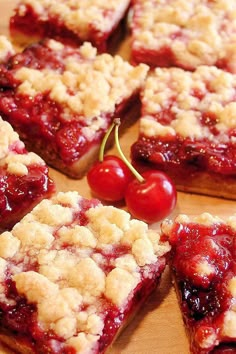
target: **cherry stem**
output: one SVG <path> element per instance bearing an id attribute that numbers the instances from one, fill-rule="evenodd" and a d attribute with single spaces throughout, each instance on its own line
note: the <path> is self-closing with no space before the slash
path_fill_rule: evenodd
<path id="1" fill-rule="evenodd" d="M 104 158 L 104 152 L 107 141 L 115 125 L 116 125 L 115 120 L 114 120 L 112 124 L 107 131 L 102 141 L 99 152 L 99 161 L 102 162 Z"/>
<path id="2" fill-rule="evenodd" d="M 145 181 L 145 180 L 141 175 L 133 166 L 128 160 L 124 154 L 120 146 L 119 139 L 119 134 L 118 132 L 120 124 L 120 120 L 119 118 L 115 118 L 112 125 L 112 130 L 115 125 L 115 141 L 117 149 L 123 161 L 131 171 L 138 180 L 141 183 Z"/>

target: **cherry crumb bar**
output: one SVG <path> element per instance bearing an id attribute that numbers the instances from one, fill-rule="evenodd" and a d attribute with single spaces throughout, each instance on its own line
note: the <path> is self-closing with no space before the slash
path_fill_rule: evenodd
<path id="1" fill-rule="evenodd" d="M 101 141 L 114 117 L 120 117 L 122 122 L 132 121 L 139 115 L 139 92 L 147 75 L 148 67 L 144 64 L 134 67 L 117 55 L 113 57 L 106 53 L 97 55 L 96 49 L 87 42 L 77 49 L 54 40 L 50 39 L 30 46 L 22 52 L 11 58 L 7 64 L 0 67 L 0 112 L 3 118 L 10 122 L 26 144 L 28 150 L 36 152 L 50 165 L 73 177 L 79 178 L 85 173 L 89 166 L 97 157 Z"/>
<path id="2" fill-rule="evenodd" d="M 170 250 L 169 242 L 160 242 L 160 233 L 150 229 L 144 222 L 132 219 L 126 211 L 110 206 L 104 206 L 96 199 L 86 200 L 76 192 L 61 192 L 50 199 L 46 199 L 41 202 L 11 230 L 0 234 L 0 268 L 1 272 L 0 305 L 0 340 L 22 353 L 62 353 L 66 354 L 85 353 L 105 353 L 120 331 L 130 318 L 147 299 L 151 292 L 156 288 L 166 263 L 166 257 Z"/>
<path id="3" fill-rule="evenodd" d="M 138 139 L 132 146 L 132 161 L 142 168 L 155 168 L 165 170 L 172 178 L 179 190 L 221 197 L 236 199 L 236 105 L 235 101 L 236 89 L 236 75 L 214 67 L 200 66 L 193 72 L 185 71 L 179 68 L 157 68 L 147 79 L 142 95 L 142 116 L 140 122 L 140 131 Z"/>
<path id="4" fill-rule="evenodd" d="M 232 72 L 236 72 L 236 49 L 235 44 L 236 26 L 235 22 L 236 4 L 235 0 L 216 0 L 212 1 L 206 0 L 201 1 L 197 0 L 148 0 L 135 0 L 133 6 L 130 24 L 132 33 L 132 60 L 137 63 L 141 62 L 146 63 L 153 67 L 162 67 L 177 66 L 191 71 L 200 65 L 214 65 L 228 70 Z"/>
<path id="5" fill-rule="evenodd" d="M 107 51 L 112 43 L 116 48 L 122 33 L 125 29 L 125 18 L 130 4 L 130 0 L 111 0 L 107 1 L 95 0 L 66 0 L 20 0 L 16 6 L 15 11 L 10 20 L 10 32 L 15 41 L 22 43 L 35 41 L 43 38 L 48 37 L 63 41 L 64 43 L 77 45 L 87 41 L 91 42 L 101 52 Z"/>
<path id="6" fill-rule="evenodd" d="M 37 155 L 26 150 L 23 142 L 19 140 L 18 134 L 14 132 L 10 124 L 4 121 L 0 117 L 0 230 L 2 231 L 10 228 L 17 222 L 39 202 L 44 198 L 50 196 L 54 191 L 54 184 L 48 174 L 48 168 L 42 159 Z"/>
<path id="7" fill-rule="evenodd" d="M 174 222 L 166 220 L 162 225 L 162 237 L 167 238 L 172 247 L 170 261 L 183 318 L 190 338 L 190 343 L 191 353 L 196 354 L 228 354 L 236 352 L 236 215 L 231 216 L 225 221 L 208 213 L 204 213 L 195 217 L 191 217 L 184 215 L 179 215 Z"/>

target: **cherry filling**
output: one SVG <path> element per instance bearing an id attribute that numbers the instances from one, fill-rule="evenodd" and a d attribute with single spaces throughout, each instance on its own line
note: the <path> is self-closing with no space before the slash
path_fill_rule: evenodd
<path id="1" fill-rule="evenodd" d="M 163 138 L 150 138 L 140 135 L 139 140 L 133 144 L 131 151 L 132 157 L 134 161 L 142 163 L 148 162 L 159 168 L 169 170 L 175 169 L 178 174 L 178 169 L 191 171 L 207 171 L 224 175 L 236 175 L 236 148 L 234 142 L 224 143 L 215 143 L 205 139 L 199 140 L 195 140 L 188 138 L 181 138 L 179 135 L 173 138 L 169 137 Z"/>
<path id="2" fill-rule="evenodd" d="M 172 250 L 171 263 L 180 297 L 180 304 L 184 320 L 191 336 L 191 349 L 193 353 L 228 353 L 235 352 L 236 348 L 236 338 L 228 338 L 220 333 L 224 325 L 224 313 L 232 307 L 232 295 L 228 287 L 229 282 L 232 277 L 236 276 L 236 233 L 229 226 L 222 224 L 211 226 L 198 225 L 193 223 L 189 224 L 180 224 L 176 223 L 175 227 L 169 239 L 172 246 Z M 201 345 L 208 334 L 217 335 L 219 345 L 213 344 L 211 348 L 204 349 Z"/>
<path id="3" fill-rule="evenodd" d="M 44 197 L 50 196 L 54 190 L 54 184 L 48 176 L 48 168 L 44 165 L 40 166 L 38 165 L 28 166 L 28 174 L 25 176 L 17 176 L 12 174 L 8 174 L 4 168 L 0 168 L 0 230 L 9 229 L 27 213 L 38 202 Z"/>
<path id="4" fill-rule="evenodd" d="M 167 46 L 162 46 L 159 50 L 143 48 L 132 48 L 131 57 L 132 62 L 135 64 L 141 63 L 145 63 L 149 65 L 151 68 L 162 67 L 171 67 L 176 66 L 180 67 L 185 70 L 193 70 L 193 67 L 185 65 L 179 62 L 171 48 Z"/>

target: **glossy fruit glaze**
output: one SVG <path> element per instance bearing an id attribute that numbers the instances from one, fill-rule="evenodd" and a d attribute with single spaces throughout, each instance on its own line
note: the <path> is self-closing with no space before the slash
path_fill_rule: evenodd
<path id="1" fill-rule="evenodd" d="M 66 44 L 75 45 L 77 46 L 83 43 L 84 39 L 85 38 L 81 39 L 78 33 L 69 29 L 60 19 L 55 16 L 51 16 L 49 15 L 47 20 L 43 19 L 43 17 L 39 18 L 39 15 L 34 11 L 32 7 L 28 5 L 23 16 L 20 12 L 16 12 L 10 19 L 10 32 L 13 37 L 21 34 L 26 36 L 29 38 L 33 36 L 40 39 L 47 38 L 53 38 L 57 40 L 61 41 Z M 108 51 L 110 38 L 115 30 L 117 25 L 115 25 L 111 32 L 104 31 L 100 31 L 91 23 L 88 27 L 88 32 L 86 36 L 86 40 L 91 42 L 98 50 L 100 52 L 104 52 Z M 112 14 L 104 11 L 104 17 L 109 18 Z"/>
<path id="2" fill-rule="evenodd" d="M 11 228 L 16 223 L 40 201 L 44 198 L 51 196 L 55 189 L 54 183 L 50 178 L 48 172 L 48 167 L 44 164 L 33 164 L 28 166 L 28 174 L 24 176 L 19 176 L 8 173 L 5 166 L 0 167 L 0 231 Z M 27 153 L 25 149 L 17 147 L 15 151 L 16 154 L 23 154 Z M 14 146 L 12 150 L 14 152 Z"/>
<path id="3" fill-rule="evenodd" d="M 18 83 L 14 77 L 14 72 L 18 69 L 25 66 L 29 68 L 40 69 L 46 68 L 63 72 L 64 68 L 64 59 L 72 55 L 80 60 L 81 58 L 79 51 L 69 46 L 65 46 L 63 51 L 58 51 L 56 56 L 54 51 L 48 47 L 45 41 L 45 44 L 35 44 L 11 58 L 7 65 L 0 65 L 0 113 L 4 119 L 11 123 L 11 124 L 18 133 L 28 149 L 34 151 L 43 157 L 46 162 L 57 168 L 61 168 L 65 170 L 67 166 L 70 166 L 94 146 L 100 143 L 104 134 L 112 119 L 111 115 L 104 112 L 103 116 L 107 123 L 93 135 L 93 139 L 88 139 L 80 130 L 89 124 L 84 117 L 78 117 L 78 115 L 71 113 L 71 121 L 66 121 L 63 117 L 64 112 L 63 107 L 51 100 L 48 93 L 39 94 L 32 98 L 28 96 L 20 94 L 16 94 L 16 90 Z M 132 97 L 117 104 L 115 113 L 122 118 L 135 102 L 136 97 Z"/>
<path id="4" fill-rule="evenodd" d="M 236 175 L 236 146 L 233 140 L 236 136 L 236 129 L 233 128 L 228 131 L 228 136 L 234 138 L 228 142 L 221 140 L 220 132 L 216 128 L 217 118 L 211 113 L 206 112 L 201 116 L 200 121 L 203 126 L 207 126 L 216 139 L 215 141 L 210 141 L 204 138 L 202 139 L 198 139 L 184 138 L 178 135 L 161 137 L 161 136 L 150 138 L 140 134 L 140 135 L 136 143 L 134 143 L 131 149 L 132 159 L 138 162 L 146 162 L 150 163 L 158 168 L 163 168 L 167 170 L 176 171 L 180 168 L 190 172 L 195 170 L 206 171 L 215 173 L 219 173 L 223 175 Z M 155 115 L 155 119 L 163 125 L 168 125 L 173 118 L 173 115 L 167 110 Z"/>
<path id="5" fill-rule="evenodd" d="M 22 176 L 20 177 L 12 174 L 8 174 L 4 168 L 0 168 L 0 230 L 9 229 L 37 204 L 42 198 L 49 197 L 54 190 L 54 186 L 48 175 L 48 168 L 44 166 L 33 165 L 28 167 L 28 172 L 27 176 Z"/>
<path id="6" fill-rule="evenodd" d="M 58 337 L 52 330 L 44 332 L 37 321 L 37 308 L 32 304 L 28 304 L 24 297 L 18 294 L 14 283 L 11 279 L 11 274 L 8 274 L 7 287 L 7 292 L 8 303 L 0 301 L 0 327 L 3 332 L 10 336 L 14 337 L 23 344 L 30 349 L 32 353 L 39 354 L 76 354 L 75 349 L 65 345 L 63 338 Z M 144 267 L 140 271 L 141 280 L 128 300 L 125 307 L 121 309 L 115 306 L 103 296 L 99 301 L 98 311 L 102 311 L 104 322 L 104 328 L 98 343 L 98 349 L 92 354 L 102 354 L 112 342 L 120 329 L 124 325 L 131 315 L 137 311 L 147 298 L 155 289 L 166 264 L 166 260 L 164 256 L 158 258 L 157 262 L 149 266 L 149 271 Z M 114 268 L 114 259 L 127 253 L 128 246 L 118 246 L 107 249 L 104 253 L 101 249 L 96 249 L 96 253 L 102 253 L 106 258 L 103 270 L 106 274 Z M 74 215 L 74 222 L 86 226 L 88 222 L 85 212 L 90 208 L 100 204 L 96 199 L 88 200 L 84 199 L 81 203 L 81 210 Z M 29 261 L 24 271 L 32 270 L 37 271 L 39 265 L 33 261 L 30 256 Z M 71 249 L 71 245 L 64 244 L 62 249 Z"/>
<path id="7" fill-rule="evenodd" d="M 145 63 L 151 67 L 151 68 L 160 67 L 171 67 L 176 66 L 181 68 L 185 70 L 193 70 L 193 67 L 188 67 L 179 62 L 173 52 L 171 48 L 167 46 L 163 47 L 162 47 L 158 50 L 153 50 L 145 48 L 140 47 L 136 48 L 132 48 L 131 53 L 131 60 L 133 64 Z"/>
<path id="8" fill-rule="evenodd" d="M 194 223 L 186 224 L 179 224 L 176 222 L 169 238 L 172 248 L 171 264 L 180 298 L 180 305 L 185 323 L 189 331 L 191 343 L 191 351 L 196 354 L 217 353 L 236 353 L 236 332 L 234 339 L 221 336 L 220 330 L 223 325 L 223 317 L 225 312 L 232 307 L 232 298 L 227 287 L 227 283 L 232 276 L 236 276 L 236 232 L 229 227 L 223 224 L 217 224 L 210 226 L 199 225 Z M 209 333 L 217 336 L 219 342 L 219 346 L 206 349 L 200 348 L 199 344 Z M 207 274 L 200 273 L 198 266 L 203 262 L 207 262 L 207 264 L 214 268 L 214 272 L 210 272 Z"/>

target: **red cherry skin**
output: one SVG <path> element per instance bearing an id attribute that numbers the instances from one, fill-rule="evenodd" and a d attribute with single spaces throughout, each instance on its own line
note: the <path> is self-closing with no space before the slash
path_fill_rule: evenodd
<path id="1" fill-rule="evenodd" d="M 155 170 L 152 170 L 141 173 L 145 180 L 141 182 L 135 179 L 129 184 L 125 195 L 125 199 L 127 207 L 132 216 L 138 219 L 140 219 L 148 223 L 153 223 L 161 220 L 171 213 L 174 208 L 176 204 L 177 198 L 177 194 L 175 186 L 170 178 L 164 173 L 160 171 Z"/>
<path id="2" fill-rule="evenodd" d="M 128 185 L 134 177 L 132 173 L 125 163 L 118 157 L 113 155 L 108 155 L 104 157 L 103 162 L 96 162 L 92 167 L 87 174 L 87 181 L 89 185 L 91 190 L 96 197 L 105 201 L 116 202 L 124 199 L 126 189 Z"/>

